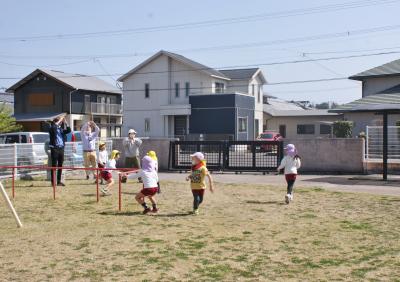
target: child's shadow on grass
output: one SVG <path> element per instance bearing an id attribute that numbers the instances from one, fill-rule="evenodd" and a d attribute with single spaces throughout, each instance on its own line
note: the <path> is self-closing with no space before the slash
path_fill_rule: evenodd
<path id="1" fill-rule="evenodd" d="M 101 215 L 112 216 L 133 216 L 142 215 L 142 212 L 137 211 L 133 212 L 126 211 L 126 212 L 107 211 L 105 211 L 97 213 Z"/>
<path id="2" fill-rule="evenodd" d="M 173 217 L 171 218 L 178 217 L 183 217 L 190 216 L 193 214 L 189 212 L 185 212 L 187 213 L 176 213 L 162 214 L 158 214 L 154 216 L 161 217 Z"/>
<path id="3" fill-rule="evenodd" d="M 245 202 L 248 204 L 252 204 L 263 205 L 284 205 L 286 204 L 280 201 L 263 201 L 253 200 L 249 200 Z"/>

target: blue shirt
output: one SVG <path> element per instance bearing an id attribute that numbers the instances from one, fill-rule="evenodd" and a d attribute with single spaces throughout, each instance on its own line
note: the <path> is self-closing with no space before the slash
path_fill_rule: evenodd
<path id="1" fill-rule="evenodd" d="M 60 148 L 64 148 L 65 145 L 63 135 L 63 129 L 59 126 L 57 126 L 56 133 L 55 143 L 55 147 Z"/>

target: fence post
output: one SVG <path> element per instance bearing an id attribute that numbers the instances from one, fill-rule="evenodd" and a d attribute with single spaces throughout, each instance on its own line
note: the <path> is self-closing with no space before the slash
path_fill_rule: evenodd
<path id="1" fill-rule="evenodd" d="M 18 147 L 17 149 L 17 143 L 14 143 L 13 146 L 13 155 L 14 165 L 15 167 L 18 166 L 18 151 L 17 153 L 18 149 L 17 151 Z M 16 168 L 16 174 L 18 174 L 18 170 Z"/>
<path id="2" fill-rule="evenodd" d="M 96 172 L 96 197 L 98 203 L 99 201 L 99 170 L 97 167 Z"/>
<path id="3" fill-rule="evenodd" d="M 53 193 L 53 200 L 57 199 L 56 198 L 56 170 L 53 166 L 52 171 L 52 177 L 53 175 L 52 179 Z"/>
<path id="4" fill-rule="evenodd" d="M 12 171 L 12 197 L 14 200 L 15 196 L 15 172 L 16 168 L 13 168 Z"/>
<path id="5" fill-rule="evenodd" d="M 368 147 L 369 139 L 369 126 L 366 126 L 366 137 L 365 142 L 366 140 L 365 147 L 365 159 L 368 159 L 369 157 L 369 147 L 368 149 L 369 145 Z"/>
<path id="6" fill-rule="evenodd" d="M 122 187 L 121 180 L 121 174 L 119 174 L 119 186 L 118 190 L 119 198 L 119 204 L 118 208 L 120 212 L 122 208 L 122 199 L 121 195 L 122 193 L 122 189 L 121 185 Z"/>

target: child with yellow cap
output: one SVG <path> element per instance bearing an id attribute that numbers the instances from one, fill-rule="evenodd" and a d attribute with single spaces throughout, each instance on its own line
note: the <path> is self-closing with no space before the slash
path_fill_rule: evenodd
<path id="1" fill-rule="evenodd" d="M 158 159 L 155 151 L 148 151 L 147 156 L 148 156 L 154 161 L 155 169 L 158 173 Z M 157 181 L 158 189 L 157 193 L 161 193 L 160 183 L 158 182 Z"/>
<path id="2" fill-rule="evenodd" d="M 116 169 L 116 163 L 117 161 L 120 157 L 120 152 L 117 150 L 113 150 L 111 154 L 111 156 L 107 163 L 106 162 L 105 169 L 101 173 L 101 178 L 105 180 L 107 183 L 106 187 L 102 187 L 101 190 L 102 194 L 106 196 L 107 195 L 111 195 L 110 191 L 109 190 L 115 182 L 114 181 L 112 172 L 115 174 L 115 171 L 110 171 L 106 168 L 115 169 Z"/>

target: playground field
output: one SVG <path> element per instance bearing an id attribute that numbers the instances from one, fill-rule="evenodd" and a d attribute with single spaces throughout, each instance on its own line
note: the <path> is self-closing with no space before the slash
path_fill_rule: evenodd
<path id="1" fill-rule="evenodd" d="M 1 198 L 0 203 L 0 281 L 400 281 L 400 198 L 396 197 L 362 194 L 330 192 L 317 188 L 296 188 L 294 202 L 289 205 L 283 204 L 285 186 L 273 186 L 226 184 L 216 183 L 216 193 L 206 193 L 205 201 L 198 216 L 190 215 L 192 196 L 187 184 L 183 182 L 162 182 L 162 194 L 158 196 L 160 211 L 159 215 L 141 216 L 141 208 L 134 201 L 134 193 L 139 190 L 139 184 L 132 182 L 123 185 L 123 202 L 122 211 L 118 213 L 118 197 L 115 188 L 113 196 L 101 198 L 100 203 L 96 203 L 95 185 L 81 180 L 68 180 L 68 186 L 57 191 L 57 200 L 53 201 L 51 188 L 44 180 L 17 182 L 16 195 L 14 203 L 24 225 L 23 229 L 17 229 L 14 221 Z M 10 195 L 10 184 L 6 183 L 7 189 Z"/>

